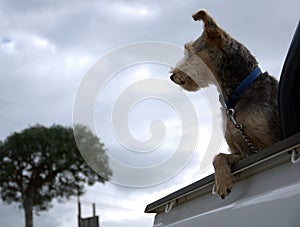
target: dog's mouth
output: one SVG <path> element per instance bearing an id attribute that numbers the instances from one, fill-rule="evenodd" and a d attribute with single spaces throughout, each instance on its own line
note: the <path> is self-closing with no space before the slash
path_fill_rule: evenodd
<path id="1" fill-rule="evenodd" d="M 178 85 L 179 85 L 183 88 L 188 91 L 197 91 L 199 88 L 198 84 L 188 76 L 185 74 L 181 72 L 177 73 L 177 72 L 173 73 L 172 73 L 170 77 L 171 81 Z"/>
<path id="2" fill-rule="evenodd" d="M 175 83 L 179 85 L 183 85 L 187 82 L 184 80 L 182 80 L 182 78 L 177 76 L 174 72 L 170 77 L 171 80 Z"/>

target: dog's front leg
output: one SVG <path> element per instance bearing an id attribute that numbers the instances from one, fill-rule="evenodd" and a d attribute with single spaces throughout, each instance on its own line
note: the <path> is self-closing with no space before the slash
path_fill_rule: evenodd
<path id="1" fill-rule="evenodd" d="M 231 168 L 232 164 L 236 162 L 242 158 L 242 156 L 238 154 L 227 154 L 221 153 L 217 155 L 216 155 L 214 159 L 213 164 L 215 171 L 215 190 L 218 195 L 223 199 L 230 193 L 233 186 L 233 184 L 231 176 Z"/>

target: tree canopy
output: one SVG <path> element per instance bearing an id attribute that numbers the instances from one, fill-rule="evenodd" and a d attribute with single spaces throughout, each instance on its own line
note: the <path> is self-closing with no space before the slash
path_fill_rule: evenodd
<path id="1" fill-rule="evenodd" d="M 17 202 L 25 211 L 26 226 L 32 226 L 32 210 L 39 211 L 44 211 L 51 207 L 51 202 L 54 198 L 63 199 L 67 199 L 71 196 L 84 193 L 84 189 L 86 185 L 92 185 L 97 182 L 105 182 L 112 174 L 108 164 L 108 159 L 106 155 L 104 146 L 95 135 L 90 132 L 89 129 L 83 126 L 76 126 L 76 132 L 80 134 L 79 138 L 85 146 L 89 147 L 89 151 L 93 152 L 97 156 L 93 160 L 101 170 L 100 175 L 96 174 L 88 165 L 79 152 L 78 147 L 75 141 L 72 128 L 55 125 L 48 127 L 38 125 L 26 129 L 20 132 L 15 132 L 0 143 L 0 195 L 3 201 L 8 203 Z"/>

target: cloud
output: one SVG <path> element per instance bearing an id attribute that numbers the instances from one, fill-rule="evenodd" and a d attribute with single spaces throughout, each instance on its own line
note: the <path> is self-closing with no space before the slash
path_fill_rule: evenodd
<path id="1" fill-rule="evenodd" d="M 22 226 L 24 225 L 23 216 L 23 212 L 20 210 L 15 206 L 5 204 L 4 205 L 2 201 L 0 203 L 1 216 L 0 214 L 1 219 L 0 222 L 1 226 L 6 226 L 17 227 Z"/>

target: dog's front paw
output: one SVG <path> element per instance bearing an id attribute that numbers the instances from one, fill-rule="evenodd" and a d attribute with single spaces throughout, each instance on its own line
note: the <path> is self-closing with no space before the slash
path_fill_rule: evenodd
<path id="1" fill-rule="evenodd" d="M 231 177 L 231 171 L 230 166 L 233 161 L 234 158 L 237 158 L 233 155 L 229 154 L 222 154 L 222 153 L 215 156 L 213 163 L 215 170 L 215 193 L 217 194 L 223 199 L 230 193 L 233 186 L 232 178 Z"/>
<path id="2" fill-rule="evenodd" d="M 215 177 L 216 178 L 215 183 L 215 193 L 217 194 L 223 199 L 231 192 L 233 185 L 233 183 L 231 179 L 230 175 L 228 176 L 221 176 L 221 178 Z"/>

